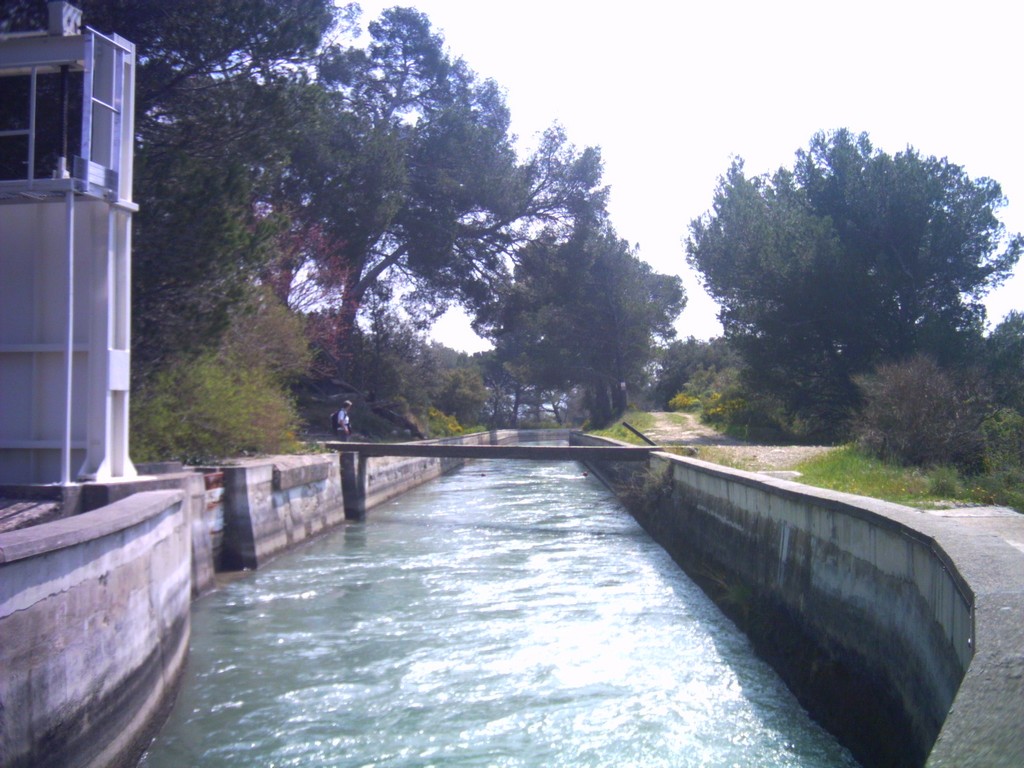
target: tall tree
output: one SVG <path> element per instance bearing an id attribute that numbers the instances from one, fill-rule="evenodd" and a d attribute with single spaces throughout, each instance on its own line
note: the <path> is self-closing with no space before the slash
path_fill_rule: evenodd
<path id="1" fill-rule="evenodd" d="M 952 364 L 977 348 L 984 317 L 981 297 L 1010 274 L 1024 246 L 1019 234 L 1008 239 L 995 213 L 1005 203 L 998 184 L 989 179 L 971 180 L 963 169 L 944 159 L 924 158 L 911 148 L 893 156 L 874 150 L 867 136 L 843 130 L 814 136 L 807 151 L 798 152 L 794 169 L 748 179 L 741 161 L 735 161 L 717 187 L 712 211 L 691 223 L 686 258 L 701 273 L 706 289 L 721 305 L 720 317 L 727 337 L 744 356 L 748 383 L 779 395 L 791 410 L 826 430 L 840 426 L 858 399 L 852 376 L 870 371 L 882 362 L 900 360 L 922 351 Z"/>
<path id="2" fill-rule="evenodd" d="M 992 331 L 986 339 L 985 356 L 988 379 L 994 394 L 995 401 L 1000 405 L 1012 407 L 1024 416 L 1024 312 L 1011 311 Z"/>
<path id="3" fill-rule="evenodd" d="M 625 241 L 618 238 L 606 221 L 579 227 L 573 237 L 562 242 L 557 236 L 539 239 L 518 253 L 514 281 L 500 294 L 483 322 L 498 344 L 499 353 L 516 351 L 515 363 L 530 383 L 540 388 L 567 392 L 578 385 L 586 392 L 588 409 L 594 423 L 605 423 L 625 409 L 627 393 L 640 387 L 646 368 L 654 358 L 654 344 L 674 336 L 673 322 L 685 304 L 685 296 L 678 277 L 656 274 Z"/>
<path id="4" fill-rule="evenodd" d="M 133 222 L 133 318 L 134 372 L 142 373 L 181 350 L 215 346 L 248 284 L 269 255 L 275 221 L 261 218 L 254 207 L 260 188 L 287 157 L 289 146 L 300 132 L 308 94 L 306 71 L 319 51 L 321 38 L 337 21 L 332 0 L 76 0 L 85 24 L 105 33 L 118 33 L 136 45 L 136 157 L 134 191 L 140 209 Z M 10 0 L 0 27 L 46 28 L 46 3 L 41 0 Z"/>
<path id="5" fill-rule="evenodd" d="M 365 48 L 337 46 L 326 52 L 318 68 L 323 97 L 284 179 L 276 205 L 290 205 L 305 225 L 312 222 L 328 236 L 332 250 L 307 254 L 310 266 L 327 257 L 343 266 L 338 313 L 350 329 L 366 297 L 379 281 L 400 276 L 407 284 L 406 302 L 438 315 L 452 299 L 472 307 L 486 302 L 493 284 L 506 278 L 510 255 L 541 223 L 567 219 L 587 200 L 600 196 L 600 158 L 596 151 L 573 152 L 559 129 L 548 132 L 535 158 L 520 164 L 512 145 L 508 111 L 499 87 L 491 81 L 480 81 L 463 61 L 449 57 L 426 16 L 411 9 L 393 8 L 368 26 L 373 41 Z M 343 342 L 337 351 L 341 368 L 351 349 Z"/>

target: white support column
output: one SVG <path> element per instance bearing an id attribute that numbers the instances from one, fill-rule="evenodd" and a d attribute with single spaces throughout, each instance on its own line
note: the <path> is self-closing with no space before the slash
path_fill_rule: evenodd
<path id="1" fill-rule="evenodd" d="M 130 354 L 126 344 L 128 336 L 128 244 L 130 212 L 102 202 L 88 201 L 79 203 L 82 225 L 91 229 L 92 246 L 92 305 L 89 312 L 91 318 L 88 349 L 88 398 L 86 420 L 86 457 L 78 473 L 79 478 L 102 481 L 137 476 L 128 454 L 128 393 L 130 385 Z"/>
<path id="2" fill-rule="evenodd" d="M 64 399 L 64 414 L 61 450 L 61 485 L 69 485 L 73 480 L 71 473 L 71 456 L 73 429 L 73 398 L 74 338 L 74 309 L 75 275 L 74 263 L 75 247 L 75 204 L 73 192 L 69 191 L 65 194 L 65 246 L 67 285 L 66 308 L 67 317 L 64 356 L 65 360 Z"/>

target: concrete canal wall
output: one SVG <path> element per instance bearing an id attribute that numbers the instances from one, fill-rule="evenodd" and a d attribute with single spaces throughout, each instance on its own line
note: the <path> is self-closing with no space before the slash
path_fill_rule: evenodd
<path id="1" fill-rule="evenodd" d="M 639 521 L 748 633 L 758 650 L 773 663 L 811 712 L 869 765 L 1016 766 L 1024 764 L 1024 553 L 1003 540 L 909 508 L 828 492 L 666 454 L 654 454 L 650 465 L 614 464 L 590 468 L 620 491 Z M 145 483 L 83 489 L 82 496 L 105 505 L 90 512 L 0 535 L 0 766 L 132 766 L 172 700 L 188 647 L 190 598 L 211 587 L 215 570 L 262 567 L 269 559 L 344 520 L 342 464 L 338 453 L 301 457 L 276 457 L 152 478 L 149 491 Z M 363 511 L 455 467 L 459 460 L 370 458 L 363 461 Z M 568 434 L 506 432 L 459 437 L 456 441 L 497 445 L 566 438 Z M 601 444 L 596 439 L 574 436 L 574 443 Z"/>
<path id="2" fill-rule="evenodd" d="M 226 466 L 188 470 L 175 465 L 151 468 L 162 473 L 131 481 L 79 486 L 69 516 L 0 534 L 0 768 L 77 768 L 81 766 L 133 766 L 170 707 L 188 653 L 190 600 L 214 587 L 216 571 L 260 568 L 277 555 L 345 521 L 341 462 L 338 453 L 253 459 Z M 369 459 L 364 504 L 376 505 L 461 464 L 463 460 Z M 455 442 L 501 444 L 538 438 L 537 433 L 504 431 L 451 439 Z"/>
<path id="3" fill-rule="evenodd" d="M 621 494 L 640 523 L 716 600 L 749 635 L 758 651 L 772 663 L 808 710 L 867 765 L 1024 766 L 1024 553 L 1000 536 L 907 507 L 841 494 L 662 453 L 644 471 L 622 464 L 591 467 Z M 597 439 L 578 436 L 577 444 L 599 444 Z"/>
<path id="4" fill-rule="evenodd" d="M 191 538 L 189 509 L 182 491 L 154 491 L 139 494 L 91 512 L 0 535 L 0 765 L 61 768 L 133 764 L 169 704 L 187 653 L 191 586 Z"/>
<path id="5" fill-rule="evenodd" d="M 223 478 L 223 531 L 219 559 L 214 565 L 218 571 L 260 568 L 275 556 L 344 521 L 344 508 L 339 460 L 336 454 L 274 457 L 273 461 L 255 460 L 219 468 Z"/>
<path id="6" fill-rule="evenodd" d="M 187 655 L 191 599 L 212 588 L 215 570 L 260 567 L 275 555 L 344 520 L 338 455 L 276 457 L 197 471 L 179 471 L 122 483 L 83 486 L 80 497 L 99 508 L 53 521 L 0 534 L 0 767 L 5 768 L 76 768 L 80 766 L 134 766 L 171 705 Z"/>

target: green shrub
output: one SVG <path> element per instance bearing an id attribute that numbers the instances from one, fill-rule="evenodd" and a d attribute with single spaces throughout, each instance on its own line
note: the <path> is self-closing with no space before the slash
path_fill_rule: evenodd
<path id="1" fill-rule="evenodd" d="M 977 502 L 1011 507 L 1024 514 L 1024 470 L 1017 469 L 992 472 L 971 478 L 970 497 Z"/>
<path id="2" fill-rule="evenodd" d="M 180 460 L 194 465 L 246 454 L 291 452 L 300 448 L 295 435 L 300 421 L 287 384 L 307 371 L 311 360 L 301 321 L 265 291 L 255 289 L 238 308 L 216 351 L 171 360 L 133 392 L 131 404 L 131 454 L 136 461 Z"/>
<path id="3" fill-rule="evenodd" d="M 713 424 L 725 424 L 731 422 L 736 416 L 747 408 L 747 404 L 745 398 L 734 396 L 724 396 L 720 393 L 714 392 L 704 401 L 703 413 L 704 419 Z"/>
<path id="4" fill-rule="evenodd" d="M 476 368 L 455 368 L 440 373 L 440 384 L 433 396 L 434 406 L 439 410 L 452 416 L 460 423 L 474 424 L 479 422 L 483 407 L 488 397 L 488 392 L 484 384 L 482 376 Z"/>
<path id="5" fill-rule="evenodd" d="M 928 357 L 919 356 L 905 362 L 881 366 L 874 375 L 857 379 L 866 403 L 855 427 L 858 444 L 874 455 L 906 465 L 929 466 L 952 464 L 964 470 L 978 470 L 983 452 L 981 425 L 981 403 L 968 386 L 956 380 Z"/>
<path id="6" fill-rule="evenodd" d="M 700 399 L 684 392 L 680 392 L 673 397 L 669 402 L 668 407 L 670 411 L 695 411 L 701 407 L 701 403 Z"/>
<path id="7" fill-rule="evenodd" d="M 814 435 L 803 431 L 785 413 L 777 399 L 749 389 L 740 382 L 735 382 L 723 390 L 708 393 L 702 397 L 701 421 L 730 436 L 744 440 L 771 443 L 805 442 Z"/>
<path id="8" fill-rule="evenodd" d="M 1024 415 L 1011 408 L 1002 408 L 989 415 L 983 423 L 981 429 L 984 441 L 984 474 L 971 478 L 972 494 L 977 500 L 987 503 L 1009 506 L 1024 512 Z"/>
<path id="9" fill-rule="evenodd" d="M 243 367 L 230 358 L 211 353 L 195 359 L 167 366 L 133 397 L 131 421 L 131 454 L 136 461 L 179 460 L 190 464 L 203 463 L 245 454 L 290 452 L 298 448 L 296 434 L 298 418 L 290 398 L 272 374 L 264 369 Z"/>
<path id="10" fill-rule="evenodd" d="M 928 474 L 928 494 L 934 497 L 952 499 L 960 497 L 963 492 L 962 484 L 959 474 L 955 468 L 948 466 L 934 467 Z"/>
<path id="11" fill-rule="evenodd" d="M 984 442 L 984 465 L 987 472 L 994 473 L 1020 470 L 1024 465 L 1024 415 L 1010 408 L 1002 408 L 989 415 L 981 425 Z"/>
<path id="12" fill-rule="evenodd" d="M 434 407 L 428 408 L 428 433 L 432 438 L 436 438 L 460 435 L 464 433 L 464 429 L 455 417 L 446 414 Z"/>

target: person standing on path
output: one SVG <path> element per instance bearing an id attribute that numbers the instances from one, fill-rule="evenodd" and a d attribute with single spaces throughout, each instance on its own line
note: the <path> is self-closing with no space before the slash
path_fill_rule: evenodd
<path id="1" fill-rule="evenodd" d="M 351 401 L 347 400 L 342 403 L 341 408 L 332 415 L 332 425 L 337 436 L 340 441 L 348 441 L 351 434 L 351 426 L 350 422 L 349 411 L 353 405 Z"/>

